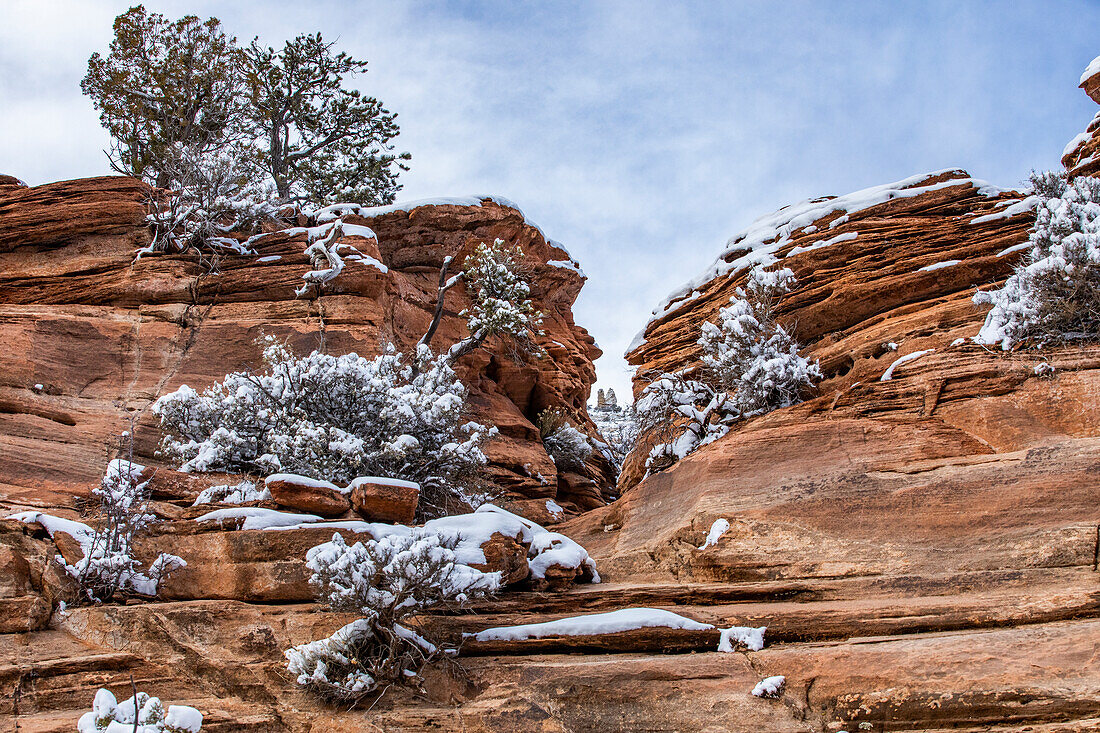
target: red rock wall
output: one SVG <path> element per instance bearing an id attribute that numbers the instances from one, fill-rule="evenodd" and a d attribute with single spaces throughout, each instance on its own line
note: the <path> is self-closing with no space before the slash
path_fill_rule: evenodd
<path id="1" fill-rule="evenodd" d="M 303 235 L 268 237 L 255 256 L 226 256 L 210 274 L 192 256 L 154 254 L 133 262 L 134 251 L 146 242 L 143 186 L 132 178 L 108 177 L 54 183 L 28 189 L 11 181 L 0 189 L 0 500 L 10 505 L 63 506 L 102 475 L 109 438 L 126 429 L 130 415 L 138 421 L 137 446 L 141 459 L 150 460 L 160 436 L 146 408 L 157 397 L 185 383 L 200 389 L 234 370 L 258 366 L 259 349 L 254 343 L 261 332 L 288 338 L 302 354 L 319 346 L 322 332 L 328 352 L 376 353 L 385 339 L 407 350 L 426 329 L 435 300 L 436 279 L 444 255 L 462 257 L 474 244 L 499 238 L 523 246 L 536 305 L 545 312 L 544 358 L 518 364 L 499 343 L 464 358 L 458 371 L 471 390 L 471 418 L 500 427 L 500 436 L 488 446 L 492 479 L 518 497 L 554 497 L 564 505 L 590 507 L 604 503 L 601 492 L 614 482 L 609 465 L 593 462 L 594 482 L 558 484 L 553 463 L 542 448 L 532 420 L 545 407 L 564 407 L 586 421 L 585 403 L 595 376 L 592 362 L 600 353 L 589 333 L 574 323 L 570 309 L 584 281 L 574 270 L 547 265 L 548 260 L 569 260 L 515 209 L 486 200 L 482 206 L 426 206 L 350 220 L 374 229 L 379 252 L 365 239 L 355 243 L 387 265 L 389 272 L 351 262 L 318 299 L 294 297 L 309 266 Z M 446 314 L 433 345 L 440 350 L 466 334 L 459 313 L 467 301 L 458 288 L 447 295 Z M 259 263 L 257 258 L 278 255 L 281 259 Z"/>

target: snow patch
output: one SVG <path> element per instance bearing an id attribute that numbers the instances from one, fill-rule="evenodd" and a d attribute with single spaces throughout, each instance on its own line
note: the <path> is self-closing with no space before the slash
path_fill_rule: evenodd
<path id="1" fill-rule="evenodd" d="M 790 250 L 785 256 L 788 257 L 798 254 L 815 250 L 846 241 L 856 240 L 858 233 L 854 232 L 850 232 L 841 234 L 829 239 L 806 246 L 797 246 Z"/>
<path id="2" fill-rule="evenodd" d="M 466 632 L 463 637 L 472 638 L 478 641 L 511 641 L 558 636 L 586 636 L 617 633 L 645 628 L 663 628 L 693 630 L 707 630 L 715 628 L 712 624 L 701 623 L 669 611 L 650 608 L 629 608 L 611 612 L 566 618 L 548 622 L 492 628 L 472 634 Z"/>
<path id="3" fill-rule="evenodd" d="M 729 530 L 730 525 L 727 519 L 720 518 L 714 521 L 703 544 L 697 548 L 704 551 L 708 547 L 716 545 L 718 541 L 725 532 Z"/>
<path id="4" fill-rule="evenodd" d="M 781 675 L 766 678 L 758 683 L 752 691 L 752 696 L 774 698 L 779 697 L 785 684 L 785 677 Z"/>
<path id="5" fill-rule="evenodd" d="M 916 271 L 921 272 L 933 271 L 953 266 L 961 263 L 961 260 L 953 260 L 943 261 L 920 268 Z"/>
<path id="6" fill-rule="evenodd" d="M 898 366 L 917 359 L 934 351 L 934 349 L 921 350 L 904 355 L 896 360 L 889 366 L 880 379 L 883 382 L 892 380 L 894 371 Z"/>
<path id="7" fill-rule="evenodd" d="M 282 526 L 303 524 L 323 521 L 322 517 L 310 514 L 299 514 L 283 512 L 276 510 L 258 507 L 238 507 L 215 510 L 195 518 L 196 522 L 216 522 L 222 527 L 226 521 L 242 519 L 241 530 L 256 530 Z"/>
<path id="8" fill-rule="evenodd" d="M 739 643 L 743 645 L 750 651 L 760 651 L 764 646 L 764 637 L 767 627 L 743 627 L 736 626 L 720 630 L 720 641 L 717 651 L 729 653 L 736 651 L 733 643 Z"/>
<path id="9" fill-rule="evenodd" d="M 1091 61 L 1082 74 L 1079 81 L 1079 85 L 1082 85 L 1093 76 L 1100 73 L 1100 55 Z"/>

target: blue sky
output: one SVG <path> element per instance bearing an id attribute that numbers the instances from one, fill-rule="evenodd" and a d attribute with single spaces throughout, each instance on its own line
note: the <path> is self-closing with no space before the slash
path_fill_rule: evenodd
<path id="1" fill-rule="evenodd" d="M 399 146 L 415 156 L 400 199 L 491 192 L 514 200 L 551 237 L 564 243 L 590 276 L 574 312 L 607 352 L 597 364 L 601 384 L 627 395 L 630 376 L 621 354 L 659 300 L 710 262 L 727 238 L 758 216 L 808 196 L 838 194 L 940 168 L 961 167 L 998 185 L 1015 186 L 1033 169 L 1056 168 L 1063 146 L 1089 122 L 1098 107 L 1077 88 L 1079 73 L 1100 51 L 1100 2 L 774 3 L 560 2 L 146 2 L 148 9 L 171 15 L 215 15 L 243 41 L 255 35 L 273 45 L 302 32 L 319 31 L 371 65 L 356 84 L 400 114 Z M 4 0 L 0 12 L 0 170 L 34 183 L 106 173 L 104 132 L 78 86 L 89 54 L 108 46 L 111 20 L 130 3 L 89 0 Z"/>

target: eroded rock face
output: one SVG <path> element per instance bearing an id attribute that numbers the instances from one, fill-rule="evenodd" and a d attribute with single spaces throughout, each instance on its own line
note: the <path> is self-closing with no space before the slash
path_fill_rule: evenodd
<path id="1" fill-rule="evenodd" d="M 194 564 L 171 580 L 168 602 L 78 609 L 35 632 L 0 636 L 0 684 L 21 694 L 0 698 L 0 714 L 18 719 L 20 730 L 69 731 L 99 685 L 123 692 L 132 673 L 139 688 L 203 710 L 209 731 L 609 731 L 1003 731 L 1007 733 L 1080 733 L 1100 729 L 1100 574 L 1100 495 L 1095 476 L 1100 457 L 1100 345 L 1005 353 L 972 344 L 984 314 L 969 301 L 974 289 L 1002 282 L 1019 256 L 1032 218 L 1019 193 L 991 190 L 955 171 L 909 181 L 879 203 L 811 219 L 778 233 L 772 255 L 794 269 L 802 283 L 780 312 L 827 374 L 808 402 L 749 421 L 666 471 L 641 481 L 638 455 L 624 497 L 554 526 L 590 551 L 605 582 L 556 593 L 511 591 L 461 611 L 418 619 L 462 648 L 462 674 L 424 673 L 422 692 L 393 687 L 367 710 L 336 710 L 299 691 L 286 676 L 280 650 L 330 634 L 351 619 L 309 604 L 302 554 L 333 530 L 233 531 L 188 521 L 202 509 L 181 507 L 159 537 Z M 648 628 L 605 634 L 472 643 L 464 633 L 630 607 L 663 608 L 719 628 L 767 626 L 763 651 L 716 653 L 717 629 L 670 631 Z M 693 363 L 699 321 L 711 319 L 745 274 L 716 264 L 722 275 L 700 283 L 657 317 L 630 358 L 644 368 L 671 370 Z M 82 417 L 77 399 L 35 401 L 25 396 L 18 424 L 46 428 Z M 485 405 L 518 404 L 544 377 L 499 363 L 499 391 L 478 391 Z M 482 546 L 488 564 L 518 582 L 528 570 L 524 546 L 500 533 Z M 515 505 L 550 516 L 549 496 L 589 496 L 584 479 L 565 476 L 569 491 L 535 486 Z M 201 488 L 165 473 L 150 484 L 182 505 Z M 499 449 L 519 461 L 531 439 L 517 418 Z M 755 699 L 750 690 L 771 675 L 785 675 L 786 687 L 778 700 Z M 264 312 L 282 324 L 292 300 Z M 709 545 L 703 541 L 719 518 L 729 524 Z M 932 349 L 924 355 L 884 373 L 900 356 Z"/>
<path id="2" fill-rule="evenodd" d="M 486 199 L 479 205 L 421 205 L 402 210 L 391 207 L 369 217 L 349 216 L 348 223 L 371 227 L 377 240 L 351 236 L 346 239 L 384 267 L 354 260 L 316 297 L 294 297 L 309 266 L 302 229 L 264 238 L 255 256 L 226 256 L 211 270 L 188 255 L 147 255 L 134 262 L 134 251 L 146 242 L 143 186 L 132 178 L 106 177 L 27 187 L 6 184 L 0 191 L 0 497 L 11 505 L 65 505 L 97 481 L 105 463 L 105 444 L 136 418 L 137 457 L 150 463 L 160 435 L 147 408 L 152 401 L 183 383 L 201 389 L 234 370 L 259 367 L 260 348 L 254 343 L 261 332 L 288 339 L 300 354 L 323 345 L 330 353 L 376 354 L 386 339 L 407 351 L 426 329 L 434 306 L 438 271 L 445 255 L 460 261 L 478 243 L 500 238 L 523 247 L 535 302 L 545 314 L 544 358 L 515 363 L 502 345 L 492 343 L 462 360 L 457 369 L 470 390 L 470 418 L 499 427 L 500 438 L 486 446 L 492 480 L 516 497 L 558 497 L 555 466 L 543 449 L 532 419 L 546 407 L 562 407 L 585 420 L 585 402 L 595 377 L 592 361 L 600 353 L 588 333 L 573 322 L 571 307 L 583 283 L 566 252 L 549 241 L 514 208 Z M 468 301 L 459 287 L 448 293 L 444 318 L 432 346 L 441 350 L 467 334 L 459 313 Z M 596 457 L 589 470 L 606 493 L 613 481 L 611 468 Z M 562 496 L 563 506 L 577 508 Z"/>

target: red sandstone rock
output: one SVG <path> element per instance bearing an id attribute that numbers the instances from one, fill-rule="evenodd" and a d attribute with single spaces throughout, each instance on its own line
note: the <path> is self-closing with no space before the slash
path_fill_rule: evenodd
<path id="1" fill-rule="evenodd" d="M 331 518 L 341 516 L 348 512 L 350 505 L 348 497 L 335 486 L 329 483 L 296 477 L 289 474 L 276 474 L 265 479 L 265 485 L 272 495 L 272 500 L 278 505 L 297 511 Z"/>
<path id="2" fill-rule="evenodd" d="M 133 178 L 105 177 L 0 191 L 0 410 L 0 499 L 47 507 L 85 490 L 102 476 L 104 442 L 128 427 L 128 415 L 138 414 L 137 460 L 154 467 L 159 432 L 147 408 L 155 398 L 185 383 L 200 389 L 233 370 L 258 367 L 259 349 L 254 342 L 261 331 L 288 339 L 300 353 L 318 347 L 323 329 L 327 351 L 375 354 L 382 339 L 392 339 L 400 349 L 411 349 L 432 317 L 439 265 L 447 255 L 460 257 L 477 243 L 499 237 L 524 247 L 536 306 L 545 313 L 547 357 L 519 365 L 495 342 L 462 360 L 457 371 L 470 388 L 471 419 L 498 426 L 502 435 L 486 446 L 491 479 L 516 497 L 554 497 L 556 473 L 531 421 L 543 408 L 560 406 L 582 416 L 595 373 L 591 361 L 600 353 L 588 333 L 573 323 L 571 307 L 584 281 L 575 271 L 546 264 L 568 258 L 514 209 L 487 200 L 480 206 L 421 206 L 409 212 L 396 211 L 361 220 L 377 234 L 377 241 L 350 236 L 347 241 L 386 264 L 388 273 L 352 261 L 318 298 L 296 299 L 294 292 L 309 267 L 303 234 L 274 233 L 260 242 L 258 255 L 281 257 L 260 263 L 257 256 L 224 258 L 219 275 L 209 275 L 189 255 L 150 255 L 132 263 L 134 251 L 148 241 L 143 221 L 147 190 Z M 441 350 L 465 335 L 464 320 L 458 315 L 467 302 L 461 287 L 448 293 L 444 318 L 433 344 Z M 610 496 L 612 469 L 597 456 L 590 467 L 602 491 Z"/>
<path id="3" fill-rule="evenodd" d="M 528 548 L 517 541 L 512 537 L 506 536 L 498 532 L 493 534 L 488 541 L 482 544 L 480 548 L 486 557 L 486 563 L 474 563 L 470 566 L 485 572 L 501 572 L 502 585 L 511 585 L 526 580 L 529 573 L 529 568 L 527 558 Z"/>
<path id="4" fill-rule="evenodd" d="M 398 523 L 407 525 L 413 523 L 419 500 L 419 486 L 415 483 L 391 479 L 364 477 L 356 479 L 346 488 L 350 493 L 351 505 L 358 514 L 368 520 Z"/>

